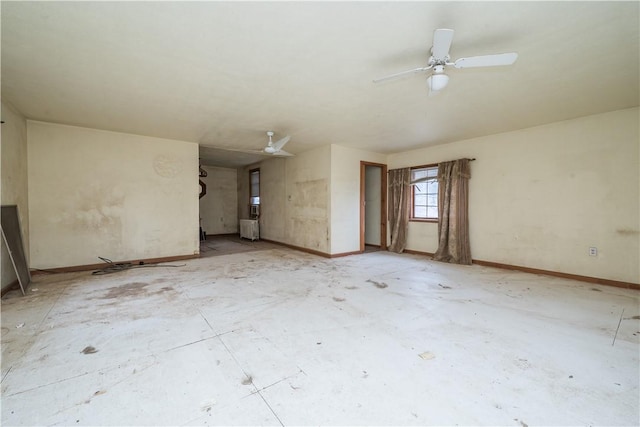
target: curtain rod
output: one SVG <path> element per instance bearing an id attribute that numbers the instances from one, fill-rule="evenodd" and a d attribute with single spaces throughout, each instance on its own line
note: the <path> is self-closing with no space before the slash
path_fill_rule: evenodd
<path id="1" fill-rule="evenodd" d="M 444 162 L 440 162 L 438 163 L 436 163 L 429 165 L 411 166 L 408 168 L 412 169 L 416 169 L 429 166 L 435 167 L 436 166 L 440 163 L 442 163 Z M 477 159 L 475 158 L 462 158 L 470 161 L 474 161 Z M 403 169 L 401 168 L 396 168 L 394 169 L 390 169 L 389 168 L 388 173 L 392 170 Z"/>

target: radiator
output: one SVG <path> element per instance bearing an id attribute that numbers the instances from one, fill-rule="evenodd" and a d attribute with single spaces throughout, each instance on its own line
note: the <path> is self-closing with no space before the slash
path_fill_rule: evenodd
<path id="1" fill-rule="evenodd" d="M 249 239 L 253 241 L 259 239 L 259 225 L 258 220 L 240 220 L 240 237 L 243 238 Z"/>

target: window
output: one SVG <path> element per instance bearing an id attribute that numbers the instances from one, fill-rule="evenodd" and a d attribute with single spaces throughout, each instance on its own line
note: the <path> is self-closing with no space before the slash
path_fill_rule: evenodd
<path id="1" fill-rule="evenodd" d="M 411 182 L 420 181 L 412 185 L 411 212 L 411 219 L 418 220 L 438 220 L 438 183 L 437 179 L 438 169 L 437 165 L 431 165 L 411 169 Z"/>
<path id="2" fill-rule="evenodd" d="M 249 171 L 250 175 L 250 205 L 260 205 L 260 169 L 254 169 Z"/>

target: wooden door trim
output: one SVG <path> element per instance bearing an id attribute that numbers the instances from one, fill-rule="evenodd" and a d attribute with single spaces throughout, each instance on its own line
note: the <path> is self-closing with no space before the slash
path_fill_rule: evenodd
<path id="1" fill-rule="evenodd" d="M 360 163 L 360 251 L 364 253 L 365 247 L 365 193 L 366 189 L 365 184 L 365 172 L 367 166 L 379 167 L 381 170 L 381 193 L 380 218 L 381 222 L 380 227 L 380 248 L 385 251 L 387 247 L 387 164 L 384 164 L 362 161 Z"/>

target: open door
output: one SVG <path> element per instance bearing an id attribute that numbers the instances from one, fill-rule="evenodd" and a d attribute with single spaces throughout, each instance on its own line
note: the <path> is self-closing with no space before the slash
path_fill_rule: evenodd
<path id="1" fill-rule="evenodd" d="M 360 251 L 364 252 L 366 245 L 378 247 L 382 250 L 386 250 L 387 246 L 387 211 L 386 207 L 387 165 L 361 161 L 360 181 Z"/>

